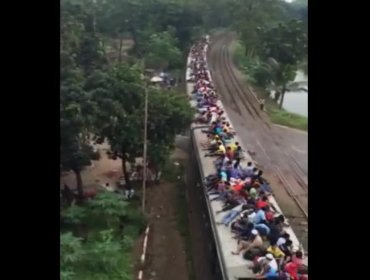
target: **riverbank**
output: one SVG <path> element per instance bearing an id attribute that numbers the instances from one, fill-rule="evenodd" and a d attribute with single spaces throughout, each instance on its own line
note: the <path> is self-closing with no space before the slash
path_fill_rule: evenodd
<path id="1" fill-rule="evenodd" d="M 272 98 L 268 97 L 269 95 L 265 89 L 258 87 L 251 77 L 247 71 L 247 69 L 251 64 L 249 60 L 244 54 L 244 49 L 239 41 L 233 41 L 231 45 L 232 56 L 234 60 L 235 64 L 238 68 L 244 75 L 244 80 L 252 86 L 254 91 L 259 98 L 264 98 L 266 101 L 265 108 L 268 115 L 270 119 L 273 123 L 293 128 L 302 130 L 307 131 L 308 127 L 308 118 L 295 113 L 291 113 L 284 109 L 280 109 L 278 105 Z"/>

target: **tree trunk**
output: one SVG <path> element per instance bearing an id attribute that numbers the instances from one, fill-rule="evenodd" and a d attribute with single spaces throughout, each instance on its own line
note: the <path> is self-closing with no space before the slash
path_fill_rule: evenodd
<path id="1" fill-rule="evenodd" d="M 286 90 L 286 89 L 285 85 L 284 85 L 282 90 L 280 102 L 279 104 L 279 108 L 282 109 L 284 98 Z"/>
<path id="2" fill-rule="evenodd" d="M 130 25 L 128 30 L 129 30 L 131 36 L 133 41 L 134 41 L 134 45 L 132 49 L 133 51 L 133 53 L 137 54 L 139 57 L 140 58 L 142 57 L 141 50 L 140 52 L 141 47 L 139 43 L 139 37 L 137 32 L 135 28 L 132 27 L 132 25 Z"/>
<path id="3" fill-rule="evenodd" d="M 83 184 L 82 180 L 81 171 L 79 170 L 73 170 L 76 176 L 77 186 L 78 195 L 78 199 L 82 200 L 84 197 Z"/>
<path id="4" fill-rule="evenodd" d="M 119 49 L 118 62 L 121 63 L 122 61 L 122 54 L 123 40 L 122 36 L 120 36 Z"/>
<path id="5" fill-rule="evenodd" d="M 62 191 L 62 197 L 68 206 L 70 206 L 72 203 L 75 197 L 75 196 L 69 187 L 68 187 L 65 183 L 64 188 Z"/>
<path id="6" fill-rule="evenodd" d="M 278 101 L 280 97 L 280 92 L 278 91 L 277 90 L 274 97 L 274 101 L 277 102 L 278 102 Z"/>
<path id="7" fill-rule="evenodd" d="M 130 187 L 130 178 L 126 168 L 126 160 L 127 162 L 126 154 L 123 148 L 122 150 L 122 169 L 125 180 L 126 186 Z"/>

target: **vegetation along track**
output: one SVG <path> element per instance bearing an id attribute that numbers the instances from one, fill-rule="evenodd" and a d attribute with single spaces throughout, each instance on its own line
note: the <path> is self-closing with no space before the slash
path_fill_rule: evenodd
<path id="1" fill-rule="evenodd" d="M 226 105 L 239 114 L 245 121 L 243 122 L 244 130 L 253 131 L 249 134 L 255 137 L 244 137 L 241 129 L 236 129 L 242 139 L 248 138 L 246 143 L 255 143 L 254 147 L 259 151 L 255 156 L 256 161 L 264 167 L 266 171 L 273 174 L 281 183 L 289 195 L 295 202 L 305 217 L 308 218 L 307 195 L 308 186 L 307 179 L 307 173 L 300 165 L 290 151 L 290 147 L 284 143 L 283 139 L 274 129 L 270 124 L 265 113 L 260 110 L 257 97 L 250 90 L 246 91 L 237 76 L 228 47 L 234 35 L 230 34 L 223 34 L 213 37 L 209 51 L 209 56 L 210 70 L 219 93 Z"/>

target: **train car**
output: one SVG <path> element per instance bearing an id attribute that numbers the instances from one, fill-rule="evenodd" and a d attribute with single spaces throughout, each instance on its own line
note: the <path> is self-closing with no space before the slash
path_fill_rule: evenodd
<path id="1" fill-rule="evenodd" d="M 202 213 L 204 221 L 204 230 L 209 236 L 208 252 L 210 261 L 212 267 L 215 280 L 219 280 L 254 279 L 254 274 L 248 267 L 253 264 L 239 255 L 232 255 L 231 252 L 236 250 L 237 242 L 232 238 L 232 234 L 229 228 L 223 225 L 216 224 L 222 217 L 215 212 L 222 208 L 222 202 L 216 200 L 211 202 L 206 192 L 205 188 L 201 184 L 197 189 L 199 199 L 198 203 L 202 204 Z M 201 130 L 209 127 L 197 124 L 192 124 L 191 131 L 192 144 L 201 179 L 201 182 L 209 175 L 216 173 L 214 161 L 211 157 L 205 157 L 205 152 L 201 146 L 201 143 L 207 140 L 206 134 L 201 131 Z M 191 70 L 187 66 L 186 76 L 187 86 L 187 92 L 190 98 L 194 84 L 191 75 Z M 295 250 L 299 249 L 302 250 L 302 246 L 290 226 L 286 231 L 289 233 Z M 278 212 L 283 213 L 272 195 L 268 198 Z M 208 49 L 209 35 L 205 37 L 207 43 L 203 51 L 205 56 Z M 245 162 L 253 161 L 249 154 L 245 153 Z M 235 135 L 235 140 L 245 147 L 243 142 Z M 223 108 L 222 102 L 218 99 L 217 104 L 220 108 Z M 228 121 L 232 124 L 225 111 L 224 115 Z M 192 60 L 189 53 L 188 62 L 188 66 Z M 191 105 L 196 106 L 196 102 L 191 100 Z M 245 167 L 243 161 L 240 166 Z M 307 257 L 305 261 L 307 264 Z"/>

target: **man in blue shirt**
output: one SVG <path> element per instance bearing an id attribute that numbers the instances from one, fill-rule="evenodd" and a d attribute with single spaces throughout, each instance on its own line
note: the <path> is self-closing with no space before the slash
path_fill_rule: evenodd
<path id="1" fill-rule="evenodd" d="M 234 220 L 237 216 L 247 209 L 247 206 L 245 205 L 238 205 L 240 206 L 236 207 L 230 211 L 222 218 L 221 222 L 217 223 L 218 224 L 225 224 L 223 225 L 228 226 L 230 222 Z"/>
<path id="2" fill-rule="evenodd" d="M 265 224 L 264 223 L 260 223 L 255 225 L 255 229 L 257 229 L 260 235 L 263 236 L 268 236 L 270 232 L 270 228 Z"/>
<path id="3" fill-rule="evenodd" d="M 232 168 L 234 167 L 230 168 L 229 173 L 229 178 L 239 179 L 240 177 L 240 173 L 238 169 L 236 168 Z"/>
<path id="4" fill-rule="evenodd" d="M 256 225 L 256 224 L 260 224 L 261 222 L 266 220 L 266 218 L 265 213 L 263 209 L 264 208 L 260 209 L 254 214 L 252 212 L 252 214 L 248 216 L 248 218 L 252 223 Z"/>

